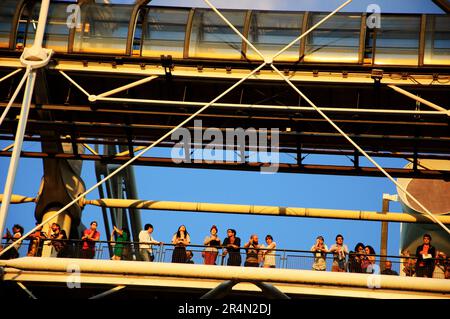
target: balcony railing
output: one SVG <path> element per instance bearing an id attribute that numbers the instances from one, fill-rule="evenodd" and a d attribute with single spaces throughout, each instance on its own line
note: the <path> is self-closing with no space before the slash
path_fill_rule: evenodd
<path id="1" fill-rule="evenodd" d="M 311 270 L 315 257 L 313 252 L 302 250 L 281 249 L 277 248 L 275 252 L 275 268 Z M 95 254 L 93 258 L 99 260 L 105 260 L 110 259 L 114 252 L 115 245 L 123 245 L 121 260 L 139 261 L 143 261 L 139 252 L 139 245 L 144 243 L 132 242 L 123 242 L 99 241 L 95 243 Z M 416 257 L 381 255 L 365 255 L 375 257 L 374 265 L 369 269 L 374 269 L 373 272 L 377 273 L 383 269 L 379 263 L 383 260 L 389 260 L 392 264 L 392 270 L 403 276 L 417 276 L 415 267 Z M 450 258 L 438 258 L 433 260 L 433 267 L 422 269 L 422 272 L 432 274 L 432 278 L 450 279 Z M 82 258 L 82 253 L 83 241 L 79 240 L 60 240 L 52 242 L 64 243 L 64 252 L 59 254 L 59 257 L 73 258 Z M 153 254 L 154 258 L 153 262 L 168 263 L 172 262 L 172 256 L 174 251 L 175 245 L 169 244 L 152 245 Z M 193 252 L 192 262 L 195 264 L 204 264 L 202 253 L 208 246 L 194 245 L 187 245 L 185 250 Z M 57 253 L 51 240 L 45 238 L 41 243 L 34 257 L 40 257 L 44 247 L 49 247 L 51 256 L 57 257 Z M 223 255 L 224 247 L 218 247 L 218 255 L 216 259 L 216 265 L 227 265 L 227 260 L 229 255 Z M 24 242 L 19 249 L 19 257 L 24 257 L 30 254 L 30 242 Z M 346 259 L 346 272 L 366 272 L 352 266 L 352 253 Z M 331 271 L 333 260 L 333 253 L 326 253 L 326 271 Z M 240 253 L 242 261 L 241 266 L 243 266 L 246 258 L 246 249 L 241 246 Z M 6 247 L 6 242 L 3 242 L 3 247 Z M 265 251 L 262 247 L 259 251 Z"/>

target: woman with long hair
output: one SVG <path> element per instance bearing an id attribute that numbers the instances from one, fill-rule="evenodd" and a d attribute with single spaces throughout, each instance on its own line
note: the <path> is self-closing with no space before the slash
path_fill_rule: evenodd
<path id="1" fill-rule="evenodd" d="M 360 242 L 355 245 L 354 251 L 350 252 L 349 255 L 349 262 L 348 269 L 349 267 L 349 272 L 358 273 L 362 273 L 362 261 L 364 260 L 365 256 L 365 247 L 363 243 Z"/>
<path id="2" fill-rule="evenodd" d="M 183 225 L 179 226 L 178 231 L 173 235 L 172 240 L 172 244 L 175 245 L 174 250 L 172 256 L 172 263 L 186 263 L 187 259 L 186 252 L 186 246 L 190 244 L 190 236 L 186 229 L 187 228 Z"/>
<path id="3" fill-rule="evenodd" d="M 361 264 L 362 271 L 365 272 L 373 273 L 374 271 L 373 266 L 375 263 L 376 257 L 374 256 L 376 253 L 373 247 L 369 245 L 366 245 L 365 248 L 365 255 L 363 260 Z"/>

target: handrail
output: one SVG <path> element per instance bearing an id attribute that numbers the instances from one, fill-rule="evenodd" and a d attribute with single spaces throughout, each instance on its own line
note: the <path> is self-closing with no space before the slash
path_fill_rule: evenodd
<path id="1" fill-rule="evenodd" d="M 161 247 L 170 246 L 175 247 L 180 246 L 179 244 L 165 243 L 157 244 L 149 242 L 121 241 L 113 241 L 100 240 L 93 242 L 96 244 L 118 244 L 139 246 L 142 245 L 150 245 L 154 248 L 159 246 Z M 373 257 L 387 258 L 406 259 L 415 259 L 418 257 L 414 255 L 409 256 L 395 255 L 367 254 L 362 254 L 351 251 L 345 256 L 349 257 L 351 255 L 361 255 Z M 263 248 L 250 248 L 258 251 L 273 250 L 279 253 L 296 253 L 315 254 L 316 252 L 309 250 L 288 249 L 282 248 L 278 248 L 273 249 Z M 57 239 L 45 238 L 41 241 L 52 241 L 74 243 L 82 243 L 87 242 L 86 240 L 76 239 Z M 187 245 L 181 245 L 186 247 L 203 248 L 209 248 L 226 249 L 227 247 L 222 245 L 220 246 L 214 246 L 194 244 L 189 244 Z M 244 250 L 249 249 L 241 245 L 238 250 Z M 326 252 L 322 251 L 323 254 L 333 254 L 333 252 L 327 251 Z M 429 258 L 432 260 L 442 260 L 442 258 Z M 2 239 L 2 244 L 6 244 L 6 240 Z M 448 260 L 450 257 L 447 257 Z"/>

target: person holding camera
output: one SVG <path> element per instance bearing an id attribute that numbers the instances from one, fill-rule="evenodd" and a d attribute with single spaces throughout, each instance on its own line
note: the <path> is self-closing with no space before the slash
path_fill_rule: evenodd
<path id="1" fill-rule="evenodd" d="M 326 253 L 328 252 L 328 248 L 326 244 L 325 245 L 323 236 L 318 236 L 315 243 L 311 248 L 311 250 L 314 254 L 314 262 L 312 266 L 312 269 L 316 271 L 326 271 L 327 266 L 326 265 Z"/>
<path id="2" fill-rule="evenodd" d="M 259 248 L 260 249 L 261 248 L 258 242 L 258 236 L 254 234 L 250 236 L 250 240 L 243 246 L 246 250 L 246 260 L 244 264 L 245 267 L 259 267 L 260 258 L 261 256 Z"/>
<path id="3" fill-rule="evenodd" d="M 333 258 L 332 271 L 335 272 L 345 272 L 346 270 L 346 256 L 348 255 L 349 251 L 347 245 L 343 244 L 344 239 L 342 235 L 338 234 L 336 237 L 336 243 L 332 245 L 329 251 L 329 252 L 333 253 Z"/>
<path id="4" fill-rule="evenodd" d="M 124 227 L 120 229 L 115 226 L 113 226 L 113 230 L 111 234 L 111 241 L 114 242 L 114 249 L 113 253 L 112 260 L 120 260 L 124 257 L 127 257 L 128 253 L 127 248 L 124 243 L 128 241 L 129 241 L 129 234 L 128 229 Z"/>

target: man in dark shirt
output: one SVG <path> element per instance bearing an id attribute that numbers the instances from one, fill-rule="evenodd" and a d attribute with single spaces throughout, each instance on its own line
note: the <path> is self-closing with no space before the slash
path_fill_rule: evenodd
<path id="1" fill-rule="evenodd" d="M 392 262 L 388 260 L 385 263 L 385 269 L 380 273 L 383 275 L 393 275 L 398 276 L 398 273 L 390 268 L 392 268 Z"/>
<path id="2" fill-rule="evenodd" d="M 434 260 L 436 256 L 436 251 L 435 247 L 431 245 L 431 235 L 425 234 L 423 237 L 423 244 L 417 247 L 416 252 L 417 261 L 416 262 L 416 277 L 425 277 L 432 278 L 433 273 L 435 264 Z"/>

